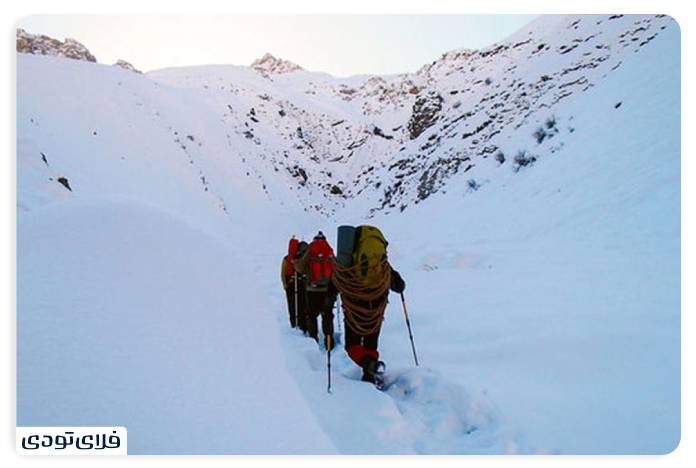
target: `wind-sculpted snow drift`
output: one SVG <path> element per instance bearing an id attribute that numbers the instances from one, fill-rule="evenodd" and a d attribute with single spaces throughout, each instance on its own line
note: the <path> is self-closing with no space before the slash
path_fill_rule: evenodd
<path id="1" fill-rule="evenodd" d="M 544 16 L 498 44 L 482 50 L 455 50 L 408 75 L 337 78 L 267 55 L 250 67 L 213 66 L 158 70 L 141 75 L 121 68 L 52 56 L 17 55 L 18 344 L 18 425 L 125 425 L 133 453 L 667 453 L 679 441 L 679 256 L 680 250 L 679 29 L 667 15 Z M 308 236 L 367 221 L 379 226 L 389 240 L 390 261 L 407 279 L 406 295 L 422 368 L 415 368 L 398 298 L 388 306 L 379 346 L 393 384 L 383 393 L 359 381 L 359 371 L 341 349 L 332 354 L 333 394 L 326 394 L 326 357 L 314 343 L 289 329 L 277 270 L 289 235 Z"/>

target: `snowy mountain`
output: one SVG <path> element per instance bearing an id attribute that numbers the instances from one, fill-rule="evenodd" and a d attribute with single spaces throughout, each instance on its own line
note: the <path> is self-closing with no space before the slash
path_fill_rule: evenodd
<path id="1" fill-rule="evenodd" d="M 139 74 L 113 66 L 21 53 L 17 55 L 18 425 L 122 425 L 128 427 L 130 453 L 666 453 L 678 444 L 680 408 L 680 162 L 679 27 L 666 15 L 543 16 L 504 41 L 482 50 L 454 50 L 410 74 L 337 78 L 267 55 L 251 65 L 174 68 Z M 384 394 L 357 380 L 360 374 L 341 349 L 333 357 L 334 393 L 326 394 L 325 353 L 289 328 L 277 270 L 290 234 L 333 233 L 338 225 L 367 221 L 380 227 L 389 240 L 390 262 L 403 274 L 422 368 L 414 368 L 398 297 L 389 305 L 379 346 L 396 383 Z"/>
<path id="2" fill-rule="evenodd" d="M 522 151 L 530 160 L 553 153 L 560 138 L 550 139 L 558 128 L 543 128 L 547 125 L 569 126 L 568 122 L 555 122 L 554 116 L 563 105 L 604 80 L 634 54 L 639 52 L 674 22 L 664 15 L 649 17 L 612 15 L 608 16 L 544 17 L 501 43 L 479 51 L 461 50 L 449 52 L 412 74 L 383 77 L 375 76 L 338 79 L 320 73 L 298 72 L 274 76 L 272 84 L 236 67 L 198 67 L 150 72 L 151 79 L 174 86 L 207 88 L 221 109 L 212 109 L 237 133 L 253 141 L 264 157 L 249 164 L 253 174 L 277 169 L 293 177 L 298 186 L 318 197 L 307 200 L 308 208 L 329 214 L 348 204 L 365 206 L 369 212 L 403 210 L 442 190 L 453 176 L 465 173 L 475 179 L 480 168 L 495 164 L 495 156 L 509 162 L 505 167 L 516 165 L 515 156 Z M 529 132 L 529 141 L 519 146 L 515 137 L 522 131 Z M 256 63 L 285 63 L 268 55 Z M 225 102 L 230 95 L 242 99 L 237 106 Z"/>

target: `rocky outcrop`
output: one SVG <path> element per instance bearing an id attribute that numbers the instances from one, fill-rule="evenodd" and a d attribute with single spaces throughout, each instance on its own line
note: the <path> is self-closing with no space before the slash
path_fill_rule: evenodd
<path id="1" fill-rule="evenodd" d="M 304 69 L 298 65 L 290 61 L 278 58 L 267 52 L 263 57 L 254 61 L 250 66 L 257 72 L 263 76 L 268 77 L 271 75 L 290 73 L 298 71 L 303 71 Z"/>
<path id="2" fill-rule="evenodd" d="M 142 74 L 142 72 L 134 67 L 133 65 L 128 62 L 120 59 L 113 65 L 124 69 L 138 74 Z"/>
<path id="3" fill-rule="evenodd" d="M 30 54 L 55 56 L 92 62 L 96 62 L 96 59 L 84 45 L 74 39 L 66 38 L 64 42 L 58 40 L 44 35 L 36 35 L 28 33 L 22 29 L 17 29 L 16 34 L 16 49 L 18 53 L 26 53 Z"/>
<path id="4" fill-rule="evenodd" d="M 439 112 L 442 110 L 443 97 L 436 91 L 431 91 L 426 94 L 418 97 L 414 103 L 411 117 L 407 125 L 411 140 L 419 137 L 423 132 L 437 121 Z"/>

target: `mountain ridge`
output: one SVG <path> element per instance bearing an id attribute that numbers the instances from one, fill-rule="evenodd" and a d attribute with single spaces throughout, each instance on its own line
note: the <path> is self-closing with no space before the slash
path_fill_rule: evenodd
<path id="1" fill-rule="evenodd" d="M 256 142 L 271 167 L 282 167 L 298 185 L 324 194 L 319 211 L 329 215 L 346 206 L 346 199 L 369 198 L 365 203 L 367 212 L 405 210 L 445 188 L 451 178 L 468 172 L 475 179 L 480 168 L 494 159 L 502 167 L 513 166 L 514 171 L 544 156 L 558 152 L 561 138 L 553 138 L 572 127 L 569 116 L 555 116 L 563 111 L 558 104 L 575 98 L 604 80 L 610 74 L 660 35 L 664 29 L 677 24 L 666 15 L 571 15 L 540 18 L 503 41 L 480 50 L 459 49 L 448 52 L 413 73 L 385 76 L 365 76 L 342 79 L 305 71 L 275 76 L 271 86 L 261 86 L 221 67 L 218 72 L 194 67 L 173 72 L 153 71 L 147 75 L 170 86 L 205 87 L 223 97 L 227 92 L 242 98 L 249 107 L 236 115 L 235 125 L 243 135 Z M 507 144 L 519 130 L 529 134 L 529 144 L 519 148 Z M 259 136 L 263 130 L 276 134 L 273 143 Z M 555 126 L 544 130 L 547 121 Z"/>
<path id="2" fill-rule="evenodd" d="M 205 147 L 205 151 L 221 155 L 232 151 L 242 164 L 235 177 L 245 177 L 270 199 L 289 200 L 306 210 L 332 217 L 346 210 L 368 216 L 405 210 L 449 188 L 460 191 L 484 185 L 490 178 L 531 168 L 538 160 L 563 151 L 564 139 L 575 130 L 571 115 L 563 115 L 563 103 L 580 97 L 629 60 L 639 60 L 641 48 L 648 47 L 667 27 L 679 27 L 666 15 L 569 15 L 539 18 L 501 42 L 479 50 L 457 49 L 443 53 L 439 58 L 412 73 L 385 76 L 368 75 L 337 79 L 325 73 L 305 71 L 298 65 L 267 53 L 248 67 L 232 65 L 184 67 L 151 71 L 142 76 L 150 83 L 204 93 L 192 104 L 215 116 L 221 125 L 216 138 L 226 143 Z M 205 156 L 193 156 L 201 148 L 184 142 L 180 135 L 173 135 L 174 143 L 189 161 Z M 216 176 L 201 168 L 202 190 L 218 193 Z M 520 133 L 527 134 L 527 143 L 521 144 Z"/>

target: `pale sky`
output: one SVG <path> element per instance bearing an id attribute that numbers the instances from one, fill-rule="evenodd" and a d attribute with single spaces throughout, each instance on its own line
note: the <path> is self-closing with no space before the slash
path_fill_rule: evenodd
<path id="1" fill-rule="evenodd" d="M 341 77 L 359 74 L 388 74 L 414 71 L 452 49 L 485 47 L 502 40 L 535 18 L 535 15 L 267 15 L 195 15 L 177 16 L 135 15 L 131 16 L 109 15 L 90 16 L 82 15 L 39 15 L 24 17 L 17 25 L 33 34 L 44 34 L 61 40 L 70 37 L 82 42 L 101 63 L 112 64 L 118 59 L 124 59 L 143 71 L 178 66 L 213 64 L 247 65 L 267 52 L 296 63 L 308 70 L 325 72 Z"/>

